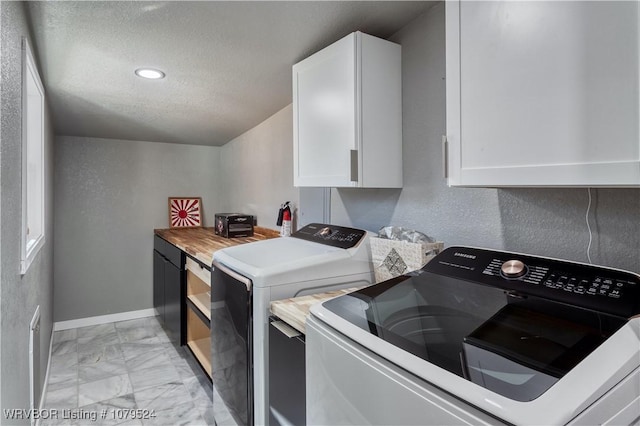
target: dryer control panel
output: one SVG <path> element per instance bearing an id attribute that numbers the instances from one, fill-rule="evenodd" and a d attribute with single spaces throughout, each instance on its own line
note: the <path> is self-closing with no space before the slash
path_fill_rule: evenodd
<path id="1" fill-rule="evenodd" d="M 510 291 L 515 295 L 533 295 L 593 310 L 628 318 L 640 314 L 640 276 L 631 272 L 580 263 L 521 254 L 466 247 L 450 247 L 441 253 L 423 268 L 424 270 L 500 288 Z"/>
<path id="2" fill-rule="evenodd" d="M 305 226 L 291 235 L 293 237 L 339 248 L 348 249 L 356 246 L 366 236 L 367 232 L 363 230 L 326 224 L 314 223 Z"/>

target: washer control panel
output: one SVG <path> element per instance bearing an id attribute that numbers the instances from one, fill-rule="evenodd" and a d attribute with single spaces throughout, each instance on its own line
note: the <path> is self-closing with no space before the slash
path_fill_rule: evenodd
<path id="1" fill-rule="evenodd" d="M 314 223 L 305 226 L 291 235 L 293 237 L 331 246 L 346 249 L 354 247 L 364 238 L 367 232 L 363 230 L 326 224 Z"/>
<path id="2" fill-rule="evenodd" d="M 578 294 L 585 294 L 591 296 L 606 296 L 611 298 L 618 299 L 622 297 L 625 289 L 636 286 L 635 282 L 597 276 L 591 279 L 587 278 L 578 278 L 562 272 L 551 273 L 544 283 L 546 287 L 567 292 L 572 292 Z"/>
<path id="3" fill-rule="evenodd" d="M 600 295 L 618 299 L 622 297 L 624 289 L 637 285 L 632 281 L 620 279 L 609 278 L 605 276 L 594 276 L 580 277 L 574 276 L 571 272 L 561 271 L 553 271 L 549 272 L 549 267 L 541 266 L 527 266 L 523 262 L 511 260 L 505 262 L 499 259 L 492 259 L 491 263 L 484 269 L 483 273 L 487 275 L 500 276 L 509 280 L 517 279 L 525 283 L 537 285 L 543 284 L 547 288 L 569 292 L 581 295 L 585 294 L 592 296 Z M 519 262 L 515 268 L 512 262 Z"/>
<path id="4" fill-rule="evenodd" d="M 640 314 L 640 276 L 631 272 L 536 256 L 464 247 L 450 247 L 441 253 L 423 268 L 424 270 L 502 288 L 520 295 L 533 295 L 628 318 Z"/>

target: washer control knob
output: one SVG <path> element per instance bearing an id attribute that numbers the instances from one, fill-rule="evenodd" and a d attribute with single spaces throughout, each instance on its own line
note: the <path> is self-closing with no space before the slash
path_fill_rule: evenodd
<path id="1" fill-rule="evenodd" d="M 501 271 L 504 276 L 508 278 L 517 278 L 522 276 L 526 274 L 527 270 L 526 265 L 522 261 L 516 260 L 510 260 L 503 263 L 501 267 Z"/>

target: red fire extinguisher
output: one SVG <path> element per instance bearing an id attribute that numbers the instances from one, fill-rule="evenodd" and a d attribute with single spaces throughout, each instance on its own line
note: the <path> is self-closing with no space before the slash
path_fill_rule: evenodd
<path id="1" fill-rule="evenodd" d="M 291 213 L 290 202 L 288 201 L 282 204 L 278 215 L 277 226 L 281 226 L 281 230 L 280 235 L 284 237 L 287 237 L 291 235 L 292 228 L 291 221 L 292 220 Z"/>

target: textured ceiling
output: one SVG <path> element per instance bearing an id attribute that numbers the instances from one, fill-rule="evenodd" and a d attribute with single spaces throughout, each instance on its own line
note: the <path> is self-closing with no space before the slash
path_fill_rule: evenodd
<path id="1" fill-rule="evenodd" d="M 410 1 L 301 1 L 255 2 L 235 1 L 219 2 L 79 1 L 28 2 L 27 8 L 34 31 L 36 48 L 57 134 L 206 145 L 222 145 L 266 119 L 292 101 L 291 68 L 293 64 L 351 32 L 359 30 L 385 39 L 431 6 L 434 2 Z M 134 75 L 134 70 L 142 65 L 164 70 L 168 77 L 159 81 L 142 80 Z"/>

